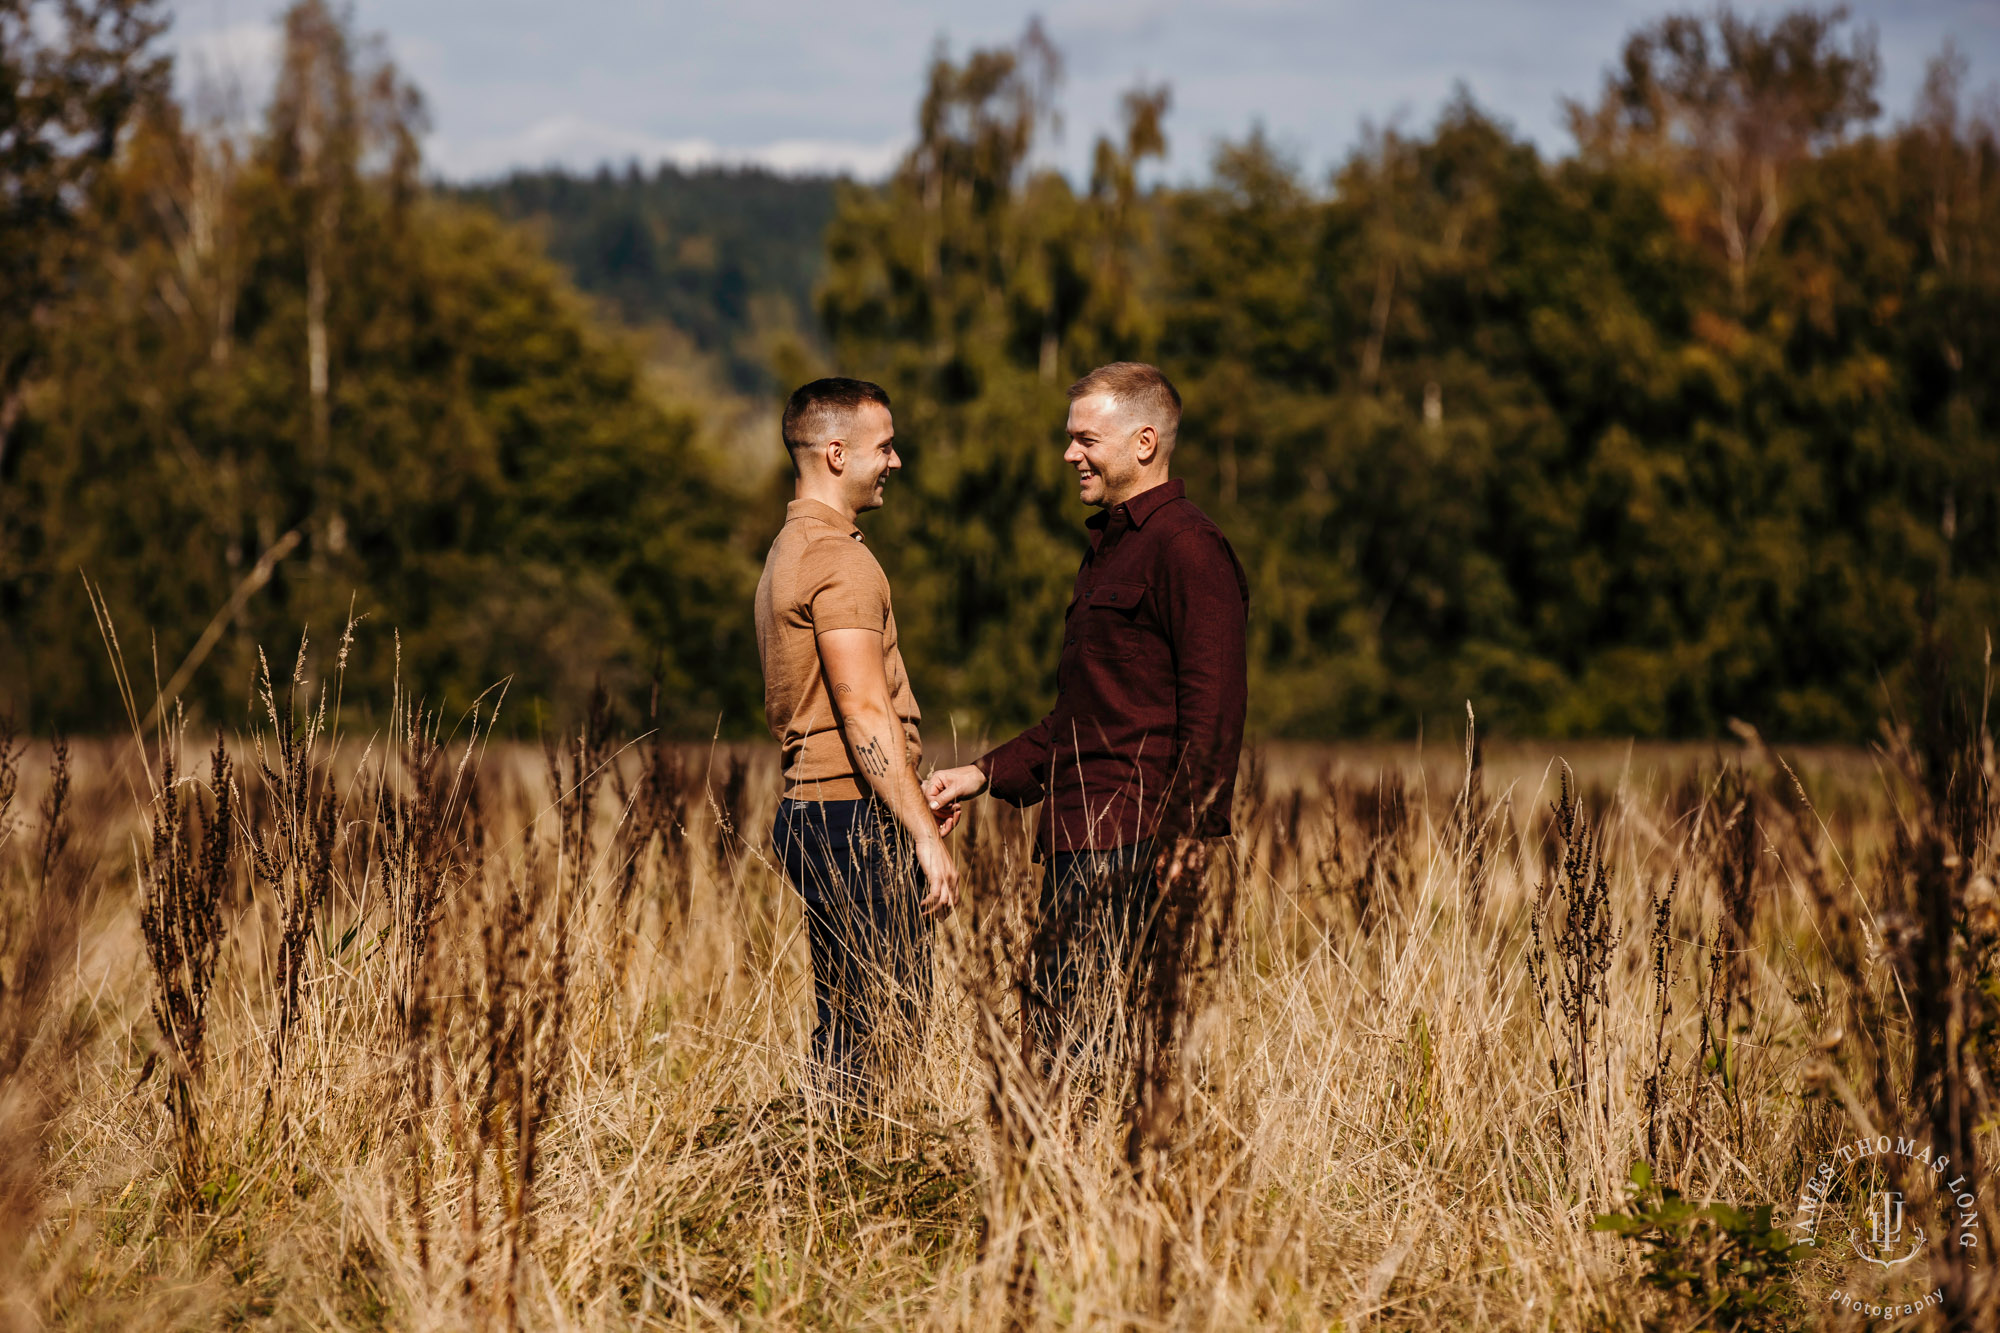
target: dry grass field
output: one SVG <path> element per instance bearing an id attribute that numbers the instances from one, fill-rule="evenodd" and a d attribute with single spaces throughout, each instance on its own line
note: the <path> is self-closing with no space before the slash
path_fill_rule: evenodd
<path id="1" fill-rule="evenodd" d="M 873 1113 L 842 1111 L 802 1092 L 811 990 L 798 906 L 767 858 L 776 769 L 768 750 L 673 746 L 593 726 L 544 752 L 486 743 L 486 715 L 439 722 L 402 707 L 373 735 L 339 730 L 317 691 L 278 682 L 262 725 L 232 738 L 8 748 L 0 904 L 0 1280 L 16 1327 L 1169 1329 L 1833 1327 L 1881 1323 L 1831 1301 L 1854 1274 L 1832 1247 L 1789 1249 L 1784 1228 L 1817 1162 L 1857 1136 L 1900 1132 L 1991 1161 L 1992 761 L 1976 722 L 1863 751 L 1775 755 L 1755 742 L 1708 747 L 1496 746 L 1468 765 L 1461 735 L 1417 747 L 1271 747 L 1246 758 L 1236 836 L 1214 860 L 1204 897 L 1176 915 L 1184 965 L 1143 1006 L 1135 1061 L 1150 1110 L 1129 1115 L 1130 1082 L 1046 1089 L 1024 1072 L 1012 1034 L 1036 876 L 1021 814 L 985 803 L 956 837 L 967 900 L 938 938 L 942 979 L 926 1041 L 894 1052 L 891 1090 Z M 1910 1319 L 1984 1324 L 1983 1249 L 1935 1226 L 1911 1280 L 1951 1306 Z M 1859 1185 L 1830 1205 L 1861 1226 L 1874 1196 Z M 1911 1218 L 1928 1206 L 1929 1172 L 1902 1175 Z"/>

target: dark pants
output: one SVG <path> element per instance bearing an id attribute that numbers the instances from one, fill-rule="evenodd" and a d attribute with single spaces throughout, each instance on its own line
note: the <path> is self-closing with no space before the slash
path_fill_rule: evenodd
<path id="1" fill-rule="evenodd" d="M 1025 1017 L 1034 1058 L 1048 1074 L 1060 1060 L 1079 1074 L 1095 1074 L 1118 1038 L 1129 1036 L 1131 1012 L 1157 896 L 1152 868 L 1156 845 L 1150 838 L 1121 848 L 1052 854 L 1045 871 L 1033 946 L 1033 987 Z"/>
<path id="2" fill-rule="evenodd" d="M 814 979 L 816 1018 L 812 1042 L 816 1078 L 824 1090 L 847 1100 L 870 1100 L 878 1090 L 877 1068 L 893 1048 L 912 1049 L 919 1042 L 932 988 L 931 925 L 918 908 L 925 887 L 906 836 L 883 807 L 870 800 L 813 802 L 781 800 L 772 833 L 773 846 L 791 882 L 804 901 Z"/>

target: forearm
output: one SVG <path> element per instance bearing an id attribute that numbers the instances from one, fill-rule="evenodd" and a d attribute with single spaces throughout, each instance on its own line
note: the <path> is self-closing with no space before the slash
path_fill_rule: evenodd
<path id="1" fill-rule="evenodd" d="M 907 739 L 901 719 L 886 707 L 857 707 L 841 717 L 843 731 L 863 784 L 889 810 L 894 818 L 917 840 L 938 837 L 936 822 L 909 759 Z"/>

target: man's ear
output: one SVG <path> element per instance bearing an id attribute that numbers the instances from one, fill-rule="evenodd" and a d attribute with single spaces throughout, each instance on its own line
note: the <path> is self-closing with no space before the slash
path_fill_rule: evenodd
<path id="1" fill-rule="evenodd" d="M 1135 438 L 1134 449 L 1136 460 L 1143 466 L 1149 464 L 1157 454 L 1159 439 L 1157 429 L 1149 424 L 1140 428 Z"/>
<path id="2" fill-rule="evenodd" d="M 844 471 L 846 459 L 846 446 L 844 441 L 836 439 L 827 443 L 824 447 L 824 456 L 828 471 L 835 476 L 841 475 Z"/>

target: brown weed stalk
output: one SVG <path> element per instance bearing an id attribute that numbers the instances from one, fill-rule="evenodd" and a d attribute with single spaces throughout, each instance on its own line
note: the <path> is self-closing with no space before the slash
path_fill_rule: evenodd
<path id="1" fill-rule="evenodd" d="M 183 1188 L 191 1191 L 201 1176 L 203 1153 L 197 1094 L 205 1063 L 209 998 L 225 933 L 221 910 L 232 876 L 235 832 L 233 775 L 225 743 L 219 734 L 211 756 L 207 785 L 213 807 L 204 813 L 199 793 L 176 779 L 171 748 L 163 754 L 158 794 L 153 802 L 151 847 L 142 868 L 141 928 L 154 982 L 152 1014 L 168 1055 L 168 1107 L 175 1126 Z"/>
<path id="2" fill-rule="evenodd" d="M 277 1014 L 270 1038 L 270 1080 L 265 1098 L 268 1106 L 284 1075 L 287 1049 L 301 1011 L 301 992 L 310 968 L 309 948 L 321 908 L 333 883 L 339 801 L 330 762 L 321 745 L 328 739 L 329 703 L 323 690 L 317 705 L 301 712 L 296 701 L 305 684 L 306 646 L 303 640 L 290 681 L 290 700 L 281 716 L 268 663 L 261 654 L 260 698 L 271 730 L 256 737 L 256 752 L 265 795 L 261 818 L 249 821 L 245 831 L 254 875 L 271 895 L 278 918 Z"/>
<path id="3" fill-rule="evenodd" d="M 1555 1089 L 1565 1095 L 1565 1126 L 1581 1129 L 1595 1121 L 1608 1124 L 1610 1115 L 1609 1054 L 1603 1035 L 1611 961 L 1622 934 L 1612 922 L 1610 870 L 1604 859 L 1603 833 L 1587 819 L 1569 765 L 1563 764 L 1558 799 L 1552 803 L 1552 830 L 1559 846 L 1555 871 L 1539 884 L 1530 920 L 1531 940 L 1526 957 L 1540 1016 L 1550 1043 L 1548 1066 Z"/>

